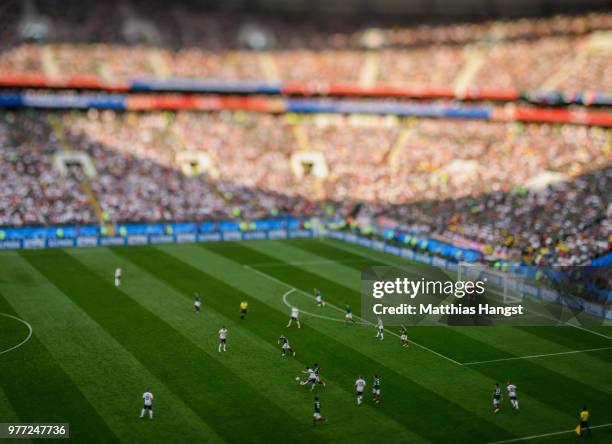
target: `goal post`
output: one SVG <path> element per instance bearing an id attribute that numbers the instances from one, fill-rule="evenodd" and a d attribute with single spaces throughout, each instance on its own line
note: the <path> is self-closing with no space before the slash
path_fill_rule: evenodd
<path id="1" fill-rule="evenodd" d="M 500 295 L 504 304 L 514 304 L 523 302 L 524 290 L 524 277 L 499 271 L 480 263 L 459 262 L 457 280 L 462 281 L 481 281 L 485 282 L 486 289 Z"/>

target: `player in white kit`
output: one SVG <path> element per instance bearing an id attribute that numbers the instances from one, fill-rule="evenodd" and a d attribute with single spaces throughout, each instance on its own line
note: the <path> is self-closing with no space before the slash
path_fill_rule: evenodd
<path id="1" fill-rule="evenodd" d="M 363 394 L 365 390 L 366 384 L 365 380 L 360 376 L 359 376 L 355 383 L 355 389 L 357 400 L 357 405 L 361 405 L 363 401 Z"/>
<path id="2" fill-rule="evenodd" d="M 144 417 L 146 411 L 148 411 L 149 415 L 149 417 L 152 421 L 153 417 L 153 410 L 152 403 L 153 405 L 154 396 L 150 390 L 145 391 L 142 396 L 144 403 L 144 405 L 141 411 L 140 418 Z"/>
<path id="3" fill-rule="evenodd" d="M 224 325 L 218 332 L 219 344 L 218 351 L 221 352 L 221 351 L 226 352 L 226 343 L 228 332 L 227 328 Z"/>
<path id="4" fill-rule="evenodd" d="M 121 283 L 122 274 L 122 270 L 119 266 L 115 271 L 115 286 L 118 287 L 119 287 Z"/>
<path id="5" fill-rule="evenodd" d="M 315 385 L 317 382 L 317 375 L 314 369 L 310 368 L 308 368 L 302 372 L 308 375 L 307 379 L 300 381 L 300 385 L 304 385 L 311 384 L 311 391 L 315 389 Z"/>
<path id="6" fill-rule="evenodd" d="M 314 290 L 315 296 L 315 300 L 316 304 L 318 307 L 322 307 L 324 305 L 323 303 L 321 294 L 319 290 L 315 288 Z"/>
<path id="7" fill-rule="evenodd" d="M 383 322 L 381 318 L 378 318 L 378 320 L 376 326 L 377 331 L 376 336 L 377 339 L 384 340 L 384 327 Z"/>
<path id="8" fill-rule="evenodd" d="M 298 328 L 302 328 L 301 327 L 299 319 L 299 309 L 296 307 L 292 307 L 291 310 L 291 316 L 289 321 L 287 325 L 287 328 L 291 326 L 293 321 L 295 321 L 297 325 Z"/>
<path id="9" fill-rule="evenodd" d="M 508 394 L 512 407 L 517 410 L 519 409 L 519 403 L 517 399 L 516 393 L 517 387 L 509 381 L 508 380 L 507 388 Z"/>
<path id="10" fill-rule="evenodd" d="M 194 296 L 195 296 L 194 305 L 194 311 L 198 313 L 200 312 L 201 306 L 201 299 L 199 293 L 195 293 Z"/>

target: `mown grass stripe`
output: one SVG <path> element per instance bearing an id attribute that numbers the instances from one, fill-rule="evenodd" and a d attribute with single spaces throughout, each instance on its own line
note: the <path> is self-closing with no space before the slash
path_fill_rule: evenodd
<path id="1" fill-rule="evenodd" d="M 586 349 L 598 344 L 605 345 L 608 341 L 603 338 L 593 335 L 586 335 L 582 331 L 572 328 L 544 328 L 538 327 L 512 328 L 496 328 L 493 335 L 489 329 L 462 327 L 461 332 L 479 341 L 500 349 L 514 356 L 535 355 Z M 297 257 L 305 263 L 313 263 L 305 267 L 311 272 L 331 279 L 335 279 L 356 291 L 360 291 L 360 274 L 356 260 L 352 258 L 344 259 L 340 257 L 322 258 L 315 253 L 326 249 L 323 242 L 296 240 L 288 242 L 269 241 L 265 245 L 260 242 L 247 244 L 249 247 L 262 252 L 268 252 L 272 256 L 281 259 L 285 256 Z M 607 353 L 603 351 L 579 357 L 580 361 L 586 366 L 593 369 L 607 368 L 608 363 L 598 358 L 612 358 L 612 353 Z M 565 367 L 565 373 L 575 379 L 581 375 L 583 371 L 573 372 L 574 368 L 570 365 Z M 343 263 L 336 265 L 316 265 L 323 260 L 343 260 Z M 556 336 L 564 335 L 569 341 L 558 340 Z M 600 378 L 599 383 L 600 387 L 605 387 L 605 382 Z M 333 254 L 333 248 L 327 248 L 328 253 Z M 537 364 L 546 366 L 547 362 L 543 361 Z M 589 342 L 595 340 L 595 345 Z M 305 247 L 300 249 L 298 245 Z"/>
<path id="2" fill-rule="evenodd" d="M 590 385 L 588 378 L 574 379 L 560 373 L 556 370 L 543 368 L 536 362 L 523 360 L 512 362 L 512 375 L 508 375 L 506 362 L 499 362 L 470 368 L 499 381 L 522 379 L 522 390 L 537 398 L 543 387 L 551 381 L 563 386 L 565 390 L 548 390 L 548 395 L 540 399 L 552 407 L 567 412 L 576 407 L 567 400 L 582 399 L 590 405 L 603 409 L 608 394 L 597 387 Z M 470 337 L 463 332 L 463 328 L 454 328 L 452 336 L 446 332 L 447 343 L 453 339 L 457 341 L 457 347 L 468 348 L 481 348 L 483 343 Z M 317 248 L 322 257 L 330 258 L 347 257 L 344 251 L 331 246 Z M 490 360 L 499 357 L 510 357 L 514 355 L 499 350 L 495 353 L 487 352 Z M 429 334 L 434 329 L 443 331 L 448 329 L 436 327 L 427 328 Z M 411 332 L 422 331 L 423 327 L 413 328 Z M 304 246 L 306 243 L 294 243 L 295 245 Z M 355 266 L 351 263 L 347 263 L 349 267 Z M 306 249 L 311 250 L 310 245 Z"/>
<path id="3" fill-rule="evenodd" d="M 5 297 L 22 316 L 37 326 L 40 340 L 116 435 L 124 442 L 134 442 L 159 440 L 170 442 L 178 438 L 191 441 L 223 442 L 204 422 L 186 406 L 130 354 L 67 297 L 21 257 L 15 253 L 8 264 L 0 260 L 0 279 Z M 176 429 L 157 427 L 153 423 L 138 419 L 142 402 L 140 395 L 148 386 L 155 387 L 155 395 L 163 401 L 155 409 L 162 423 L 173 423 Z M 11 282 L 10 273 L 17 270 L 21 276 L 27 275 L 31 285 L 25 286 L 15 281 Z"/>
<path id="4" fill-rule="evenodd" d="M 76 442 L 106 443 L 119 442 L 116 436 L 96 411 L 39 340 L 34 326 L 34 333 L 30 341 L 22 347 L 0 357 L 0 374 L 4 393 L 22 422 L 67 422 L 71 424 L 71 438 Z M 5 299 L 0 290 L 0 311 L 19 316 Z"/>
<path id="5" fill-rule="evenodd" d="M 205 421 L 214 418 L 210 425 L 220 436 L 232 442 L 243 441 L 245 428 L 254 441 L 267 440 L 281 440 L 290 434 L 297 441 L 301 441 L 304 431 L 302 425 L 288 418 L 271 428 L 260 422 L 258 415 L 269 415 L 273 417 L 282 417 L 282 412 L 276 406 L 260 396 L 249 384 L 233 375 L 217 361 L 197 358 L 202 356 L 202 352 L 177 331 L 162 321 L 152 313 L 136 303 L 113 285 L 110 276 L 108 281 L 102 279 L 63 250 L 51 251 L 25 251 L 21 253 L 26 260 L 58 287 L 157 377 L 161 380 Z M 236 425 L 236 418 L 240 418 L 240 425 Z"/>
<path id="6" fill-rule="evenodd" d="M 354 350 L 350 349 L 331 338 L 323 335 L 305 325 L 302 329 L 302 338 L 307 332 L 311 350 L 318 347 L 321 356 L 336 356 L 344 362 L 344 367 L 370 369 L 365 374 L 383 373 L 387 375 L 386 379 L 389 386 L 387 390 L 394 393 L 398 400 L 403 397 L 414 399 L 415 403 L 408 406 L 398 402 L 395 409 L 384 411 L 388 414 L 400 420 L 406 416 L 415 417 L 422 415 L 424 410 L 440 405 L 450 405 L 455 413 L 444 425 L 435 430 L 418 421 L 412 425 L 415 431 L 422 436 L 435 440 L 443 440 L 443 436 L 451 430 L 456 434 L 460 433 L 462 424 L 479 421 L 483 426 L 477 431 L 485 436 L 510 434 L 508 432 L 490 423 L 484 423 L 477 417 L 462 407 L 399 374 L 394 370 Z M 201 246 L 228 258 L 244 264 L 254 263 L 254 256 L 258 253 L 243 246 L 235 246 L 230 249 L 222 247 L 216 249 L 217 244 L 209 244 Z M 330 372 L 335 380 L 344 379 L 350 381 L 355 379 L 355 375 L 346 374 L 341 367 L 330 367 Z M 163 273 L 166 268 L 178 268 L 160 259 L 154 263 L 159 267 L 154 272 Z M 214 282 L 213 291 L 218 287 L 229 286 L 225 283 L 216 280 L 213 276 L 209 276 L 208 281 L 211 286 Z M 288 319 L 285 314 L 279 313 L 275 317 L 277 326 Z M 261 256 L 261 261 L 271 262 L 272 258 Z M 190 274 L 195 275 L 203 272 L 194 268 Z M 230 287 L 228 293 L 239 293 Z M 290 267 L 290 272 L 301 272 Z M 237 297 L 236 304 L 240 301 Z"/>
<path id="7" fill-rule="evenodd" d="M 126 249 L 116 248 L 114 251 L 138 264 L 159 278 L 173 284 L 178 289 L 187 293 L 196 286 L 205 284 L 207 294 L 222 295 L 222 297 L 207 297 L 208 304 L 218 312 L 229 317 L 235 314 L 240 301 L 244 299 L 244 294 L 233 286 L 165 252 L 148 247 Z M 334 381 L 345 381 L 345 390 L 352 391 L 352 384 L 359 369 L 375 369 L 377 364 L 365 357 L 361 360 L 336 341 L 306 326 L 302 326 L 299 332 L 293 329 L 289 334 L 294 343 L 300 342 L 300 361 L 310 363 L 318 362 L 325 371 L 325 376 Z M 288 316 L 254 299 L 249 299 L 249 310 L 253 313 L 265 313 L 265 316 L 249 316 L 249 329 L 265 340 L 278 337 L 284 330 Z M 403 416 L 399 414 L 398 406 L 390 402 L 380 411 L 398 422 L 403 423 Z M 411 427 L 411 431 L 426 440 L 433 440 L 429 434 L 422 435 L 421 427 Z M 330 356 L 344 363 L 342 367 L 332 366 L 329 362 Z M 354 373 L 346 373 L 346 367 L 355 368 Z M 347 404 L 350 405 L 351 399 L 347 393 Z"/>
<path id="8" fill-rule="evenodd" d="M 300 362 L 302 353 L 298 342 L 293 342 L 293 336 L 288 336 L 298 352 L 297 358 L 281 358 L 275 337 L 265 340 L 252 332 L 252 320 L 263 316 L 267 313 L 258 312 L 253 319 L 249 316 L 246 321 L 240 321 L 237 310 L 230 316 L 221 315 L 209 303 L 211 297 L 223 300 L 227 297 L 224 293 L 209 294 L 206 283 L 200 281 L 186 282 L 184 288 L 176 288 L 176 280 L 166 282 L 140 267 L 141 260 L 130 262 L 125 258 L 106 249 L 100 249 L 95 256 L 74 252 L 74 256 L 101 277 L 108 279 L 110 269 L 120 265 L 125 272 L 122 291 L 179 331 L 210 355 L 211 360 L 222 358 L 223 364 L 239 376 L 251 382 L 261 394 L 277 404 L 288 417 L 293 417 L 304 424 L 308 423 L 311 415 L 313 393 L 306 388 L 298 387 L 294 379 L 310 362 Z M 400 424 L 386 417 L 373 408 L 362 409 L 363 421 L 356 424 L 352 419 L 352 413 L 343 408 L 347 400 L 347 394 L 343 388 L 328 379 L 328 385 L 322 393 L 314 393 L 323 397 L 325 414 L 332 414 L 334 426 L 313 430 L 312 438 L 320 440 L 321 435 L 332 440 L 360 441 L 371 429 L 371 423 L 377 423 L 383 431 L 383 436 L 391 441 L 399 434 L 412 442 L 423 442 L 417 435 L 411 433 Z M 230 330 L 229 352 L 221 357 L 217 352 L 216 331 L 220 325 L 226 325 Z M 203 295 L 203 310 L 198 314 L 192 312 L 193 292 L 186 288 L 192 285 Z M 180 250 L 187 253 L 190 249 L 183 245 Z M 196 249 L 200 257 L 204 251 Z"/>

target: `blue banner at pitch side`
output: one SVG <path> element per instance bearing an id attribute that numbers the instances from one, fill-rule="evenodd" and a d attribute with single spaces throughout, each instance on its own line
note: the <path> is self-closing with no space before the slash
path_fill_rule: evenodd
<path id="1" fill-rule="evenodd" d="M 366 238 L 349 233 L 334 231 L 326 231 L 325 236 L 331 238 L 358 245 L 375 250 L 380 251 L 402 257 L 407 259 L 432 265 L 445 270 L 456 272 L 458 266 L 456 261 L 449 261 L 438 257 L 434 257 L 407 249 L 388 245 L 386 243 Z M 591 303 L 582 299 L 571 296 L 560 294 L 553 290 L 526 284 L 525 292 L 534 298 L 541 299 L 545 301 L 557 303 L 589 314 L 609 320 L 612 320 L 612 309 L 600 304 Z"/>
<path id="2" fill-rule="evenodd" d="M 56 248 L 107 246 L 146 245 L 178 243 L 228 241 L 268 239 L 308 238 L 314 235 L 312 230 L 283 228 L 270 230 L 242 232 L 238 231 L 219 231 L 207 233 L 152 234 L 131 234 L 124 236 L 80 236 L 72 238 L 34 238 L 14 240 L 6 240 L 0 241 L 0 250 L 13 249 L 31 249 Z"/>

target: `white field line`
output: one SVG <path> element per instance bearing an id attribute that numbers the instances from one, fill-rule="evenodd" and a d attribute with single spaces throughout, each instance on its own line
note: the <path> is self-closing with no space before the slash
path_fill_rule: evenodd
<path id="1" fill-rule="evenodd" d="M 545 319 L 551 320 L 556 322 L 562 326 L 566 326 L 573 327 L 580 330 L 605 338 L 612 341 L 612 337 L 584 327 L 570 323 L 567 321 L 564 322 L 554 318 L 537 312 L 529 309 L 525 308 L 525 312 L 538 316 Z M 489 289 L 488 292 L 494 293 L 503 297 L 503 294 L 496 290 Z"/>
<path id="2" fill-rule="evenodd" d="M 300 307 L 300 312 L 305 314 L 309 316 L 315 317 L 336 322 L 345 322 L 344 319 L 331 317 L 314 313 L 304 310 Z M 288 295 L 297 290 L 294 288 L 289 289 L 282 297 L 283 302 L 288 308 L 292 308 L 294 305 L 290 304 L 287 299 Z M 364 324 L 361 321 L 360 324 Z M 334 308 L 336 307 L 331 307 Z"/>
<path id="3" fill-rule="evenodd" d="M 287 283 L 267 274 L 260 271 L 248 265 L 243 265 L 243 267 L 248 269 L 270 280 L 274 281 L 291 289 L 299 292 L 307 296 L 312 298 L 313 296 L 307 293 L 302 290 L 296 288 Z M 463 364 L 453 359 L 427 347 L 419 344 L 411 340 L 410 342 L 414 345 L 453 363 L 462 366 Z M 360 320 L 362 324 L 374 326 L 376 325 L 356 315 L 353 316 Z M 342 309 L 328 302 L 325 303 L 335 309 L 341 312 L 345 312 Z M 384 329 L 387 333 L 394 336 L 399 338 L 401 336 L 396 333 L 387 329 Z"/>
<path id="4" fill-rule="evenodd" d="M 510 439 L 506 440 L 490 442 L 487 444 L 504 444 L 534 439 L 552 436 L 564 434 L 569 433 L 575 433 L 575 429 L 570 429 L 572 430 L 567 430 L 537 435 L 533 435 L 524 437 Z M 603 428 L 612 426 L 612 423 L 603 424 L 589 427 L 591 429 Z"/>
<path id="5" fill-rule="evenodd" d="M 26 338 L 18 344 L 0 352 L 0 355 L 7 353 L 20 347 L 30 340 L 33 332 L 32 326 L 26 321 L 20 318 L 4 313 L 0 313 L 0 316 L 4 316 L 18 321 L 19 322 L 23 323 L 28 329 L 28 334 Z"/>
<path id="6" fill-rule="evenodd" d="M 597 348 L 580 350 L 576 350 L 561 352 L 543 354 L 523 356 L 519 356 L 489 360 L 479 361 L 464 363 L 462 364 L 467 366 L 471 365 L 475 365 L 489 363 L 517 360 L 528 359 L 532 359 L 544 357 L 563 355 L 591 352 L 605 350 L 611 350 L 612 347 L 605 347 L 601 348 Z"/>
<path id="7" fill-rule="evenodd" d="M 549 317 L 533 311 L 525 309 L 525 311 L 536 315 L 546 319 L 552 320 L 565 326 L 569 326 L 607 339 L 612 340 L 612 337 L 584 327 L 570 323 L 566 322 L 561 322 L 555 318 Z M 357 255 L 375 260 L 379 262 L 384 263 L 388 265 L 398 267 L 404 266 L 397 263 L 395 263 L 386 260 L 352 248 L 348 246 L 341 246 L 334 243 L 334 246 Z M 503 296 L 503 294 L 498 292 L 499 291 L 489 289 L 490 292 Z M 407 263 L 406 266 L 410 266 Z"/>

